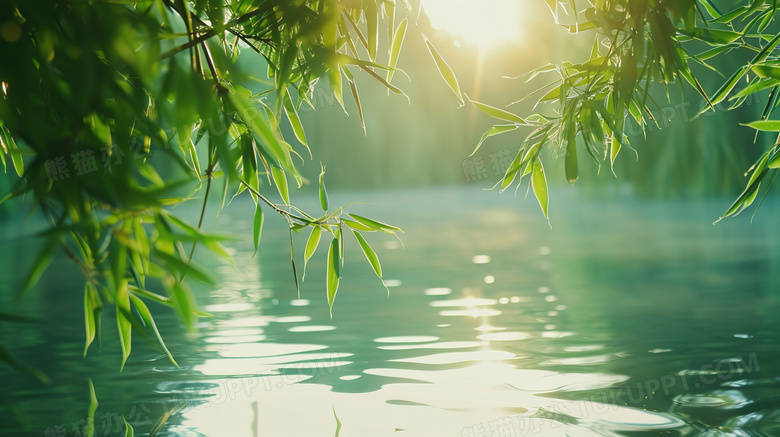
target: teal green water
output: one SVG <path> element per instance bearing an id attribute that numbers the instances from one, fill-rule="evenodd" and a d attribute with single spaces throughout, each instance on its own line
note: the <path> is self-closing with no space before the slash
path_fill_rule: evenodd
<path id="1" fill-rule="evenodd" d="M 328 315 L 324 286 L 324 249 L 320 248 L 310 265 L 298 299 L 292 279 L 287 235 L 281 218 L 268 216 L 260 253 L 253 258 L 250 237 L 230 243 L 237 267 L 201 255 L 200 262 L 213 267 L 223 282 L 219 289 L 198 288 L 199 303 L 215 317 L 201 319 L 196 333 L 186 333 L 173 313 L 156 306 L 159 327 L 181 368 L 172 367 L 163 355 L 137 338 L 125 370 L 119 374 L 120 356 L 111 317 L 105 317 L 101 353 L 94 346 L 84 360 L 80 277 L 65 260 L 58 260 L 37 289 L 27 296 L 20 310 L 47 320 L 47 326 L 0 323 L 0 344 L 49 375 L 53 382 L 44 386 L 3 366 L 0 370 L 0 435 L 75 436 L 88 413 L 88 378 L 92 377 L 100 405 L 95 415 L 96 436 L 123 435 L 121 415 L 135 426 L 136 435 L 147 435 L 165 411 L 175 410 L 159 435 L 254 436 L 403 436 L 780 435 L 780 334 L 776 323 L 780 309 L 780 236 L 777 226 L 778 203 L 770 200 L 752 225 L 745 216 L 712 226 L 729 199 L 686 201 L 584 200 L 566 190 L 553 193 L 551 231 L 534 201 L 470 188 L 437 188 L 413 191 L 332 193 L 332 202 L 365 201 L 351 210 L 404 227 L 403 247 L 391 235 L 371 235 L 369 240 L 380 255 L 390 294 L 379 283 L 354 241 L 347 245 L 347 257 L 332 319 Z M 36 252 L 15 222 L 2 224 L 3 290 L 13 289 Z M 233 204 L 207 227 L 248 236 L 252 218 L 250 205 Z M 12 308 L 8 292 L 0 294 L 2 312 Z M 297 257 L 301 257 L 305 235 L 297 237 Z M 316 199 L 303 197 L 302 204 L 316 208 Z"/>

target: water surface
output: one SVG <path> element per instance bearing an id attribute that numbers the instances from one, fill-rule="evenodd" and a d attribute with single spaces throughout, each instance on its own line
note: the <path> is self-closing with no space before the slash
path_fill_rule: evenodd
<path id="1" fill-rule="evenodd" d="M 101 353 L 94 346 L 84 360 L 80 274 L 65 260 L 57 260 L 41 284 L 29 294 L 19 309 L 49 321 L 47 326 L 0 323 L 0 342 L 19 358 L 43 370 L 53 381 L 45 386 L 0 366 L 0 433 L 5 435 L 74 436 L 86 417 L 89 376 L 94 382 L 100 405 L 95 416 L 96 436 L 122 434 L 121 415 L 136 427 L 136 435 L 146 435 L 166 410 L 175 409 L 163 431 L 169 435 L 244 436 L 401 436 L 780 435 L 780 334 L 775 323 L 780 309 L 780 240 L 777 202 L 769 201 L 752 225 L 744 217 L 712 225 L 729 199 L 686 201 L 586 200 L 566 190 L 552 195 L 552 231 L 533 201 L 467 187 L 334 195 L 331 203 L 365 201 L 351 210 L 404 227 L 403 245 L 386 233 L 367 237 L 381 258 L 390 295 L 375 276 L 354 241 L 349 242 L 333 319 L 329 317 L 324 288 L 324 248 L 315 253 L 298 298 L 292 278 L 288 238 L 281 218 L 268 216 L 260 252 L 253 258 L 250 237 L 229 243 L 237 266 L 202 255 L 198 261 L 213 267 L 223 282 L 217 290 L 196 286 L 200 305 L 214 317 L 201 319 L 194 334 L 184 331 L 174 313 L 155 305 L 158 324 L 181 368 L 173 367 L 163 355 L 137 338 L 124 372 L 118 373 L 120 358 L 112 316 L 105 315 Z M 18 223 L 3 223 L 3 289 L 15 288 L 35 254 L 35 245 L 18 237 Z M 251 236 L 252 207 L 235 203 L 208 224 L 208 229 Z M 3 312 L 11 307 L 11 292 L 0 295 Z M 296 253 L 300 259 L 306 234 L 296 236 Z M 301 196 L 302 203 L 315 211 L 317 199 Z"/>

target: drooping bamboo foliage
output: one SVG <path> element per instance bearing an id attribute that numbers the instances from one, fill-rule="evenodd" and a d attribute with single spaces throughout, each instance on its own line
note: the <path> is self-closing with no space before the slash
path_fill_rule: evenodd
<path id="1" fill-rule="evenodd" d="M 636 123 L 643 131 L 649 126 L 659 127 L 662 122 L 654 114 L 663 114 L 662 104 L 653 93 L 656 86 L 662 86 L 669 102 L 672 84 L 687 84 L 707 102 L 701 113 L 714 110 L 717 105 L 727 105 L 729 110 L 741 107 L 755 93 L 769 93 L 768 99 L 760 119 L 745 125 L 759 131 L 780 132 L 780 123 L 770 118 L 780 102 L 780 62 L 775 52 L 780 39 L 772 30 L 778 5 L 775 1 L 749 0 L 737 2 L 733 9 L 722 11 L 710 0 L 589 0 L 585 2 L 546 0 L 556 22 L 573 33 L 594 34 L 592 48 L 586 62 L 567 62 L 542 66 L 520 77 L 528 81 L 549 77 L 543 86 L 517 100 L 535 99 L 537 112 L 523 117 L 479 102 L 471 102 L 481 111 L 505 123 L 493 126 L 484 134 L 477 147 L 489 137 L 510 132 L 521 126 L 532 128 L 498 186 L 504 190 L 531 174 L 531 186 L 547 216 L 548 190 L 541 163 L 544 152 L 563 158 L 566 178 L 572 184 L 579 178 L 579 161 L 583 150 L 599 165 L 605 161 L 612 169 L 619 153 L 630 146 L 626 128 L 628 122 Z M 749 180 L 744 191 L 725 213 L 724 217 L 737 214 L 752 204 L 758 195 L 762 181 L 769 175 L 769 188 L 780 166 L 780 139 L 748 170 Z M 713 58 L 737 55 L 741 53 L 753 54 L 733 72 L 729 72 L 721 86 L 712 92 L 704 89 L 692 67 L 717 71 L 711 64 Z"/>
<path id="2" fill-rule="evenodd" d="M 151 301 L 175 308 L 190 328 L 201 315 L 186 279 L 216 284 L 209 271 L 192 262 L 195 247 L 202 246 L 227 260 L 231 257 L 222 245 L 225 237 L 201 230 L 208 204 L 220 208 L 243 191 L 256 202 L 253 243 L 257 251 L 267 210 L 281 214 L 290 227 L 292 268 L 297 286 L 299 276 L 291 236 L 307 227 L 313 228 L 304 259 L 308 263 L 324 233 L 333 237 L 327 261 L 326 298 L 333 307 L 343 261 L 344 230 L 351 229 L 373 270 L 382 278 L 378 257 L 361 233 L 401 231 L 396 227 L 329 207 L 323 170 L 318 182 L 323 213 L 310 215 L 291 204 L 290 183 L 303 184 L 296 161 L 311 147 L 298 113 L 302 105 L 309 105 L 315 83 L 325 78 L 342 107 L 345 78 L 361 112 L 354 74 L 364 72 L 398 95 L 404 93 L 391 83 L 409 19 L 395 26 L 395 15 L 405 15 L 411 6 L 384 0 L 349 1 L 201 0 L 96 1 L 8 1 L 0 4 L 0 53 L 3 59 L 0 63 L 0 155 L 4 168 L 13 168 L 19 177 L 13 189 L 0 202 L 24 196 L 31 199 L 51 224 L 37 261 L 16 295 L 19 299 L 35 284 L 60 249 L 84 272 L 85 357 L 100 328 L 101 310 L 114 306 L 124 364 L 130 353 L 134 331 L 155 344 L 176 364 L 165 345 L 147 303 Z M 189 200 L 202 201 L 200 219 L 193 224 L 172 212 L 173 207 Z M 244 71 L 238 59 L 243 51 L 264 58 L 268 71 Z M 380 43 L 379 21 L 389 23 L 388 40 Z M 263 186 L 275 186 L 282 202 L 271 201 Z M 289 123 L 294 138 L 284 138 L 280 124 Z M 260 78 L 261 92 L 249 91 Z M 163 289 L 149 290 L 150 278 Z"/>

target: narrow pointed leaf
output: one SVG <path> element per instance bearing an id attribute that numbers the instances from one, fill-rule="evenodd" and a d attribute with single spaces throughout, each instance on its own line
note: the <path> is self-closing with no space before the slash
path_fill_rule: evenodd
<path id="1" fill-rule="evenodd" d="M 393 36 L 388 65 L 390 68 L 387 73 L 386 79 L 388 83 L 390 83 L 394 75 L 395 70 L 403 44 L 408 23 L 408 19 L 405 19 L 401 21 L 395 31 Z"/>
<path id="2" fill-rule="evenodd" d="M 428 38 L 423 35 L 424 40 L 440 74 L 450 88 L 458 98 L 461 103 L 463 102 L 463 96 L 456 77 L 453 71 Z"/>
<path id="3" fill-rule="evenodd" d="M 97 291 L 93 283 L 87 282 L 84 292 L 84 310 L 86 338 L 83 356 L 86 357 L 88 349 L 95 337 L 96 331 L 96 326 L 93 302 L 97 295 Z"/>
<path id="4" fill-rule="evenodd" d="M 284 110 L 295 136 L 299 142 L 308 148 L 308 146 L 304 129 L 296 109 L 288 92 L 285 92 L 284 106 Z"/>
<path id="5" fill-rule="evenodd" d="M 95 427 L 94 418 L 98 405 L 98 401 L 96 395 L 94 386 L 91 378 L 88 378 L 90 401 L 87 414 L 86 423 L 84 427 L 84 431 L 85 437 L 93 437 L 95 433 Z"/>
<path id="6" fill-rule="evenodd" d="M 322 230 L 322 226 L 313 226 L 309 237 L 306 244 L 304 256 L 304 268 L 303 277 L 305 281 L 306 267 L 309 260 L 312 257 L 318 246 L 321 238 Z"/>
<path id="7" fill-rule="evenodd" d="M 548 187 L 546 177 L 541 160 L 537 158 L 533 163 L 532 176 L 532 188 L 545 217 L 549 219 L 548 214 Z"/>
<path id="8" fill-rule="evenodd" d="M 484 141 L 488 138 L 492 136 L 498 135 L 515 130 L 520 126 L 516 124 L 512 124 L 510 125 L 495 125 L 490 128 L 483 134 L 473 152 L 468 156 L 473 156 L 479 149 Z"/>
<path id="9" fill-rule="evenodd" d="M 264 214 L 260 202 L 258 202 L 254 218 L 253 233 L 254 253 L 256 253 L 258 249 L 261 237 L 264 220 Z"/>
<path id="10" fill-rule="evenodd" d="M 130 320 L 127 318 L 130 313 L 130 306 L 129 293 L 127 287 L 127 280 L 122 280 L 117 290 L 116 301 L 116 316 L 122 354 L 122 360 L 120 368 L 120 372 L 122 371 L 127 359 L 130 355 L 132 343 L 132 326 Z"/>
<path id="11" fill-rule="evenodd" d="M 473 105 L 486 114 L 492 117 L 502 120 L 520 124 L 527 124 L 526 120 L 512 113 L 505 110 L 488 105 L 472 100 L 470 100 Z"/>
<path id="12" fill-rule="evenodd" d="M 356 238 L 363 252 L 372 268 L 378 277 L 382 280 L 382 270 L 380 262 L 375 252 L 364 238 L 359 232 L 352 231 Z"/>
<path id="13" fill-rule="evenodd" d="M 152 330 L 159 345 L 170 361 L 177 367 L 179 366 L 166 346 L 150 311 L 144 302 L 138 297 L 130 293 L 130 297 L 141 318 L 148 328 Z"/>
<path id="14" fill-rule="evenodd" d="M 279 193 L 282 199 L 286 205 L 290 205 L 289 191 L 286 176 L 284 170 L 276 166 L 272 166 L 271 169 L 273 179 Z"/>
<path id="15" fill-rule="evenodd" d="M 389 233 L 398 232 L 403 232 L 400 228 L 390 225 L 365 217 L 352 213 L 348 214 L 358 222 L 374 230 L 381 231 Z"/>
<path id="16" fill-rule="evenodd" d="M 332 319 L 332 313 L 333 303 L 335 299 L 340 279 L 340 249 L 339 238 L 334 238 L 331 242 L 327 258 L 327 296 L 330 315 Z"/>
<path id="17" fill-rule="evenodd" d="M 321 172 L 319 176 L 319 198 L 321 207 L 323 211 L 327 211 L 329 207 L 329 201 L 324 181 L 325 168 L 321 166 Z"/>
<path id="18" fill-rule="evenodd" d="M 759 120 L 753 122 L 747 123 L 742 125 L 761 131 L 778 132 L 780 131 L 780 120 Z"/>

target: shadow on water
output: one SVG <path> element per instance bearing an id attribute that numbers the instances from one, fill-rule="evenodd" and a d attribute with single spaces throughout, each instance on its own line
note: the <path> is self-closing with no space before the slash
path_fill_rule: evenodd
<path id="1" fill-rule="evenodd" d="M 181 368 L 173 367 L 163 354 L 138 341 L 123 373 L 117 373 L 120 360 L 115 331 L 105 326 L 101 352 L 83 358 L 79 276 L 62 260 L 40 287 L 26 299 L 21 309 L 51 322 L 55 326 L 20 328 L 0 323 L 0 339 L 15 355 L 45 372 L 54 382 L 41 386 L 2 366 L 4 417 L 0 431 L 9 435 L 76 435 L 87 416 L 89 376 L 94 381 L 99 405 L 94 417 L 95 435 L 124 435 L 123 416 L 139 435 L 149 435 L 159 418 L 169 414 L 158 435 L 254 436 L 259 435 L 418 435 L 422 436 L 539 435 L 777 435 L 780 412 L 780 355 L 775 317 L 780 307 L 777 202 L 768 202 L 753 225 L 741 219 L 710 225 L 727 201 L 659 202 L 624 199 L 583 201 L 568 192 L 555 193 L 552 232 L 533 202 L 467 188 L 440 188 L 423 190 L 349 194 L 345 199 L 371 202 L 353 210 L 402 226 L 404 247 L 390 235 L 371 235 L 370 241 L 382 259 L 389 297 L 355 244 L 347 244 L 346 266 L 331 320 L 324 289 L 324 248 L 310 261 L 299 299 L 291 275 L 287 235 L 282 221 L 268 220 L 260 252 L 253 258 L 250 237 L 232 244 L 237 270 L 222 261 L 203 257 L 199 263 L 213 265 L 223 281 L 219 289 L 199 289 L 199 302 L 213 317 L 201 319 L 194 334 L 183 331 L 175 315 L 157 306 L 158 325 Z M 222 213 L 208 228 L 251 235 L 251 216 L 238 205 Z M 27 250 L 19 240 L 11 240 L 19 259 L 5 261 L 24 263 Z M 13 286 L 17 278 L 5 276 L 3 287 Z"/>

